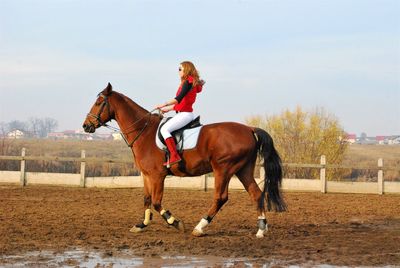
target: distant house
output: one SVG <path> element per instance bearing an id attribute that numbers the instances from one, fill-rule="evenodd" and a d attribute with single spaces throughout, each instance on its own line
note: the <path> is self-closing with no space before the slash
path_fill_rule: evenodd
<path id="1" fill-rule="evenodd" d="M 79 139 L 80 135 L 80 133 L 78 131 L 74 130 L 65 130 L 64 132 L 63 130 L 64 136 L 65 138 L 70 139 L 70 138 L 75 139 Z"/>
<path id="2" fill-rule="evenodd" d="M 11 131 L 7 133 L 7 138 L 19 139 L 23 138 L 25 134 L 24 133 L 23 131 L 17 129 L 12 131 Z"/>
<path id="3" fill-rule="evenodd" d="M 47 137 L 51 139 L 64 139 L 64 133 L 62 132 L 51 132 L 49 133 L 48 133 Z"/>
<path id="4" fill-rule="evenodd" d="M 356 143 L 358 144 L 369 145 L 373 145 L 377 144 L 377 142 L 376 137 L 359 137 L 358 139 L 357 137 Z"/>
<path id="5" fill-rule="evenodd" d="M 49 133 L 47 137 L 50 139 L 65 139 L 86 140 L 110 140 L 114 138 L 108 133 L 95 133 L 97 134 L 91 133 L 87 133 L 82 130 L 66 130 L 62 132 L 55 132 Z"/>
<path id="6" fill-rule="evenodd" d="M 83 131 L 73 130 L 66 130 L 62 132 L 54 132 L 48 133 L 48 136 L 46 136 L 50 139 L 73 139 L 86 140 L 90 138 L 92 139 L 90 134 L 82 132 Z"/>
<path id="7" fill-rule="evenodd" d="M 96 134 L 95 137 L 97 139 L 105 140 L 109 140 L 113 139 L 113 136 L 109 133 L 98 133 L 100 134 Z"/>
<path id="8" fill-rule="evenodd" d="M 391 145 L 395 145 L 400 144 L 400 136 L 392 136 L 387 139 L 387 144 Z"/>
<path id="9" fill-rule="evenodd" d="M 376 136 L 375 141 L 376 139 L 377 144 L 384 144 L 385 142 L 385 138 L 387 137 L 383 136 Z"/>
<path id="10" fill-rule="evenodd" d="M 347 135 L 344 139 L 344 141 L 350 144 L 354 144 L 355 143 L 357 138 L 356 135 L 357 134 L 347 134 Z"/>

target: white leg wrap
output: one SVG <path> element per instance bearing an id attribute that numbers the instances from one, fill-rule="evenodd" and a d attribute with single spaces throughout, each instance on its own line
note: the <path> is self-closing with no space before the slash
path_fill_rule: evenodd
<path id="1" fill-rule="evenodd" d="M 174 223 L 175 219 L 172 215 L 171 213 L 170 216 L 167 220 L 166 218 L 167 223 L 171 225 L 172 224 Z M 160 213 L 161 216 L 163 216 L 167 211 L 163 209 Z"/>
<path id="2" fill-rule="evenodd" d="M 145 212 L 145 217 L 143 223 L 143 224 L 148 225 L 150 224 L 151 214 L 151 209 L 146 209 Z"/>
<path id="3" fill-rule="evenodd" d="M 195 228 L 199 233 L 203 233 L 203 228 L 204 228 L 209 224 L 207 220 L 203 218 L 202 218 L 198 224 Z"/>
<path id="4" fill-rule="evenodd" d="M 268 224 L 266 223 L 266 219 L 264 214 L 262 214 L 262 215 L 258 217 L 258 224 L 259 228 L 257 233 L 256 236 L 258 238 L 263 238 L 265 233 L 268 231 Z"/>
<path id="5" fill-rule="evenodd" d="M 175 219 L 172 215 L 167 221 L 168 224 L 173 224 L 175 220 Z"/>

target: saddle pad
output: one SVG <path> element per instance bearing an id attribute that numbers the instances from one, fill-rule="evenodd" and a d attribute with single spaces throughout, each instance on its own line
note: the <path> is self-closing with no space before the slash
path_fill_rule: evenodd
<path id="1" fill-rule="evenodd" d="M 184 150 L 192 149 L 196 147 L 200 131 L 203 126 L 198 127 L 184 130 L 183 133 L 183 146 L 182 143 L 182 139 L 178 141 L 177 148 L 178 149 L 182 148 Z M 159 139 L 157 134 L 156 136 L 156 143 L 157 147 L 163 150 L 166 150 L 167 148 Z"/>

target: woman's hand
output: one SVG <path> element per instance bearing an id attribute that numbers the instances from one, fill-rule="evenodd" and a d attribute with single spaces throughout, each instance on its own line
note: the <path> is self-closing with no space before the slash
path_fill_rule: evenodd
<path id="1" fill-rule="evenodd" d="M 169 111 L 173 110 L 174 105 L 179 102 L 175 99 L 173 99 L 169 101 L 164 104 L 162 104 L 158 105 L 154 108 L 159 110 L 163 113 L 169 112 Z"/>
<path id="2" fill-rule="evenodd" d="M 174 105 L 168 105 L 170 106 L 165 106 L 160 109 L 162 113 L 166 113 L 172 110 L 173 110 Z"/>
<path id="3" fill-rule="evenodd" d="M 160 111 L 164 106 L 165 108 L 166 104 L 162 104 L 155 106 L 155 109 L 159 109 Z"/>
<path id="4" fill-rule="evenodd" d="M 168 112 L 172 110 L 173 110 L 174 105 L 170 105 L 162 104 L 163 105 L 158 105 L 154 108 L 157 109 L 163 114 Z"/>

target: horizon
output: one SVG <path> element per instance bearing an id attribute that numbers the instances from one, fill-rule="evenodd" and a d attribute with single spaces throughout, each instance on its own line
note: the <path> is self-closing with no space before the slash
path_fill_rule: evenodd
<path id="1" fill-rule="evenodd" d="M 49 117 L 58 121 L 58 130 L 79 129 L 97 94 L 110 82 L 116 90 L 128 96 L 149 111 L 156 105 L 174 97 L 179 82 L 177 68 L 182 60 L 192 60 L 207 83 L 195 106 L 195 113 L 201 115 L 203 124 L 225 121 L 245 122 L 245 118 L 255 115 L 276 115 L 287 109 L 293 111 L 298 105 L 308 112 L 320 106 L 336 117 L 347 133 L 372 136 L 400 135 L 400 16 L 400 1 L 390 0 L 379 1 L 365 0 L 324 2 L 315 0 L 300 1 L 258 1 L 248 0 L 226 1 L 123 1 L 95 1 L 3 0 L 0 5 L 0 122 L 25 121 L 32 117 L 42 118 Z"/>

